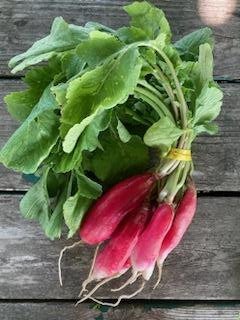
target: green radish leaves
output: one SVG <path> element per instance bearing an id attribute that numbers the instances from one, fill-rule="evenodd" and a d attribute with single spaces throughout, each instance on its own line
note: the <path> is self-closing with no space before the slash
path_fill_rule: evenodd
<path id="1" fill-rule="evenodd" d="M 86 154 L 83 164 L 85 169 L 94 173 L 101 181 L 106 183 L 111 184 L 125 178 L 126 177 L 137 173 L 146 170 L 148 166 L 149 158 L 148 150 L 142 141 L 138 136 L 133 136 L 127 141 L 122 142 L 114 133 L 107 131 L 101 134 L 101 150 L 100 148 L 89 154 Z"/>
<path id="2" fill-rule="evenodd" d="M 64 203 L 67 195 L 66 191 L 65 178 L 61 175 L 55 175 L 47 166 L 42 170 L 40 178 L 26 194 L 21 201 L 20 206 L 20 210 L 23 216 L 28 219 L 33 219 L 39 222 L 45 233 L 50 239 L 59 238 L 61 235 L 63 223 L 63 216 L 62 212 Z M 56 203 L 56 206 L 53 204 Z"/>
<path id="3" fill-rule="evenodd" d="M 35 105 L 30 114 L 20 127 L 15 132 L 2 149 L 0 153 L 0 161 L 9 168 L 26 173 L 34 173 L 38 168 L 44 159 L 47 158 L 58 138 L 59 119 L 55 112 L 58 107 L 57 103 L 48 86 L 44 91 L 38 103 Z"/>
<path id="4" fill-rule="evenodd" d="M 62 116 L 61 120 L 62 124 L 60 129 L 64 137 L 63 148 L 65 152 L 70 153 L 75 146 L 78 139 L 83 131 L 95 118 L 98 115 L 106 109 L 110 109 L 121 103 L 125 102 L 129 95 L 134 93 L 133 92 L 140 74 L 141 66 L 141 62 L 139 59 L 139 54 L 137 49 L 133 48 L 119 54 L 116 58 L 106 62 L 102 65 L 91 71 L 87 72 L 81 77 L 74 80 L 69 84 L 66 94 L 67 101 L 63 108 Z"/>
<path id="5" fill-rule="evenodd" d="M 89 65 L 87 66 L 93 67 L 97 65 L 102 62 L 111 55 L 120 50 L 124 45 L 114 36 L 105 32 L 101 32 L 96 30 L 97 31 L 92 31 L 89 35 L 89 39 L 83 42 L 77 47 L 76 52 L 79 57 Z"/>
<path id="6" fill-rule="evenodd" d="M 88 37 L 87 31 L 82 27 L 78 27 L 71 25 L 67 24 L 62 17 L 57 17 L 54 21 L 49 35 L 46 37 L 34 43 L 33 46 L 24 53 L 17 56 L 11 59 L 9 63 L 9 67 L 13 68 L 12 73 L 18 72 L 24 69 L 29 66 L 36 64 L 42 61 L 46 61 L 55 56 L 59 53 L 73 48 L 82 41 Z"/>
<path id="7" fill-rule="evenodd" d="M 118 119 L 117 128 L 118 134 L 121 141 L 125 143 L 129 142 L 130 138 L 131 140 L 131 135 L 127 129 L 122 122 Z"/>
<path id="8" fill-rule="evenodd" d="M 89 208 L 93 200 L 98 198 L 101 195 L 102 191 L 101 185 L 93 181 L 82 174 L 77 173 L 77 190 L 75 194 L 67 198 L 63 206 L 63 212 L 64 220 L 69 230 L 68 237 L 72 237 L 78 229 L 80 225 L 82 219 L 84 215 Z"/>
<path id="9" fill-rule="evenodd" d="M 175 47 L 178 51 L 181 57 L 184 61 L 196 61 L 198 60 L 199 52 L 199 47 L 203 44 L 209 44 L 212 49 L 213 45 L 213 39 L 212 30 L 208 28 L 204 28 L 197 30 L 185 36 L 178 41 L 174 44 Z"/>
<path id="10" fill-rule="evenodd" d="M 173 143 L 177 141 L 179 137 L 183 134 L 183 130 L 179 129 L 169 118 L 165 117 L 152 125 L 147 131 L 144 136 L 144 140 L 145 144 L 151 147 L 157 147 L 163 152 L 165 152 L 169 150 Z"/>
<path id="11" fill-rule="evenodd" d="M 7 109 L 13 118 L 20 121 L 24 121 L 28 117 L 31 112 L 33 108 L 38 102 L 45 89 L 54 79 L 56 74 L 60 73 L 60 66 L 59 61 L 55 60 L 54 61 L 50 61 L 48 65 L 40 67 L 36 67 L 32 69 L 27 72 L 24 78 L 24 82 L 30 87 L 23 91 L 10 93 L 9 95 L 5 96 L 4 100 L 7 105 Z"/>
<path id="12" fill-rule="evenodd" d="M 213 121 L 219 115 L 221 108 L 223 95 L 221 90 L 218 88 L 214 86 L 211 87 L 205 86 L 196 100 L 196 104 L 194 118 L 194 124 L 203 124 L 207 122 L 207 123 Z"/>
<path id="13" fill-rule="evenodd" d="M 164 156 L 171 148 L 177 147 L 189 137 L 204 133 L 215 134 L 218 126 L 211 122 L 219 115 L 223 98 L 221 90 L 213 80 L 212 32 L 208 27 L 192 32 L 173 44 L 171 30 L 163 11 L 144 1 L 136 1 L 123 7 L 130 18 L 130 24 L 115 30 L 99 23 L 90 22 L 83 26 L 70 25 L 61 17 L 54 19 L 49 35 L 37 41 L 25 52 L 11 59 L 9 65 L 13 73 L 27 69 L 23 81 L 28 87 L 24 90 L 8 94 L 4 100 L 12 117 L 21 123 L 0 151 L 0 162 L 9 168 L 28 174 L 34 173 L 39 179 L 26 194 L 21 202 L 20 209 L 24 217 L 37 220 L 48 237 L 52 239 L 60 237 L 64 229 L 68 228 L 68 237 L 73 236 L 79 228 L 84 215 L 92 204 L 101 194 L 103 189 L 129 176 L 146 170 L 150 167 L 149 148 L 157 148 L 159 157 Z"/>
<path id="14" fill-rule="evenodd" d="M 166 34 L 169 40 L 171 39 L 171 32 L 169 24 L 162 10 L 159 9 L 144 1 L 142 2 L 134 2 L 131 4 L 124 7 L 124 10 L 128 13 L 131 18 L 131 26 L 139 29 L 145 33 L 146 39 L 156 39 L 160 32 Z"/>

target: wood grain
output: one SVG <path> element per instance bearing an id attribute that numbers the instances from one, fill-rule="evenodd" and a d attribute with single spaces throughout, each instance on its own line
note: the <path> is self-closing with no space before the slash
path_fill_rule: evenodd
<path id="1" fill-rule="evenodd" d="M 176 305 L 173 304 L 168 307 L 159 302 L 157 307 L 149 307 L 149 305 L 139 304 L 126 305 L 122 304 L 119 308 L 105 308 L 102 312 L 92 304 L 82 304 L 81 307 L 74 308 L 73 302 L 57 302 L 42 303 L 0 303 L 1 320 L 21 320 L 25 319 L 30 320 L 50 320 L 75 320 L 79 319 L 90 320 L 100 319 L 107 320 L 161 320 L 238 320 L 240 309 L 240 304 L 222 305 L 221 303 L 217 304 L 196 304 L 188 306 L 179 303 Z"/>
<path id="2" fill-rule="evenodd" d="M 151 308 L 148 310 L 144 309 L 144 305 L 139 306 L 133 305 L 122 306 L 119 308 L 114 309 L 112 308 L 103 314 L 103 319 L 106 320 L 110 319 L 113 320 L 127 320 L 131 319 L 144 320 L 238 320 L 239 313 L 240 309 L 239 305 L 232 306 L 214 305 L 203 305 L 181 306 L 174 306 L 174 302 L 170 308 L 165 307 Z"/>
<path id="3" fill-rule="evenodd" d="M 195 175 L 197 184 L 199 190 L 208 191 L 240 191 L 240 151 L 239 147 L 240 129 L 240 85 L 236 84 L 224 84 L 222 86 L 225 95 L 223 109 L 218 121 L 220 130 L 217 136 L 199 137 L 193 147 L 193 152 L 195 163 Z M 13 131 L 17 128 L 18 124 L 12 120 L 6 110 L 2 101 L 5 94 L 12 91 L 20 90 L 23 87 L 19 80 L 0 80 L 0 147 L 5 143 Z M 29 185 L 24 179 L 22 179 L 20 174 L 15 173 L 0 166 L 0 190 L 26 190 Z"/>
<path id="4" fill-rule="evenodd" d="M 197 215 L 182 243 L 169 258 L 166 263 L 161 284 L 154 292 L 152 288 L 156 275 L 137 298 L 148 299 L 170 299 L 197 300 L 222 299 L 229 300 L 240 299 L 240 235 L 239 231 L 240 225 L 240 198 L 228 197 L 200 197 Z M 73 240 L 66 241 L 62 240 L 51 242 L 43 235 L 38 225 L 32 221 L 26 221 L 20 216 L 18 209 L 20 197 L 12 195 L 0 195 L 0 299 L 76 299 L 82 281 L 86 278 L 90 265 L 93 252 L 93 248 L 82 245 L 63 256 L 63 271 L 64 287 L 59 287 L 57 275 L 57 262 L 59 251 L 67 244 L 71 244 Z M 113 298 L 117 295 L 110 292 L 110 287 L 118 287 L 123 279 L 105 286 L 97 295 L 100 298 Z M 139 283 L 124 292 L 129 293 L 139 287 Z"/>
<path id="5" fill-rule="evenodd" d="M 75 308 L 73 303 L 66 303 L 57 302 L 53 303 L 0 303 L 0 308 L 1 320 L 37 320 L 76 320 L 80 319 L 89 320 L 95 320 L 101 313 L 98 309 L 94 309 L 93 305 L 87 304 L 82 304 L 80 308 Z"/>
<path id="6" fill-rule="evenodd" d="M 68 1 L 62 0 L 27 0 L 23 1 L 13 0 L 1 0 L 0 7 L 0 41 L 1 45 L 0 66 L 0 75 L 9 75 L 7 63 L 11 57 L 26 50 L 33 42 L 47 34 L 54 17 L 61 15 L 69 22 L 81 25 L 90 20 L 100 22 L 115 28 L 126 24 L 128 20 L 127 15 L 122 11 L 122 6 L 130 1 L 110 0 L 72 0 Z M 208 24 L 213 28 L 216 40 L 216 64 L 215 75 L 229 79 L 240 79 L 240 71 L 238 67 L 240 63 L 240 43 L 239 39 L 240 21 L 239 16 L 240 8 L 240 4 L 239 0 L 219 1 L 216 7 L 215 1 L 211 2 L 206 0 L 201 0 L 201 7 L 200 0 L 180 0 L 176 1 L 162 0 L 151 1 L 164 10 L 172 26 L 174 35 L 176 39 L 189 32 Z M 220 24 L 216 25 L 218 16 L 225 13 L 226 20 Z M 234 9 L 232 14 L 228 3 L 235 3 Z M 211 19 L 214 23 L 206 23 Z"/>

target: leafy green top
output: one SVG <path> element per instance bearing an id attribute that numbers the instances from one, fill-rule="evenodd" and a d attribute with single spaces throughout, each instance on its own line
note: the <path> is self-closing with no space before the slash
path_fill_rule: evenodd
<path id="1" fill-rule="evenodd" d="M 144 1 L 131 3 L 123 8 L 131 18 L 130 25 L 114 30 L 97 23 L 87 23 L 84 27 L 68 24 L 60 17 L 55 19 L 49 35 L 38 41 L 27 51 L 11 59 L 9 65 L 13 73 L 29 68 L 25 75 L 24 80 L 28 87 L 25 91 L 11 93 L 4 98 L 8 109 L 13 118 L 21 122 L 20 126 L 0 151 L 0 161 L 7 167 L 24 173 L 37 175 L 38 180 L 27 193 L 21 202 L 20 208 L 24 217 L 38 219 L 47 236 L 53 239 L 61 236 L 64 224 L 69 228 L 69 238 L 76 232 L 86 211 L 94 200 L 100 196 L 102 189 L 131 174 L 146 170 L 149 166 L 148 146 L 158 149 L 160 157 L 164 157 L 172 146 L 188 148 L 196 135 L 203 132 L 216 133 L 217 126 L 211 122 L 218 116 L 222 102 L 222 92 L 213 79 L 212 34 L 210 29 L 204 28 L 187 35 L 175 43 L 171 43 L 171 30 L 163 11 Z M 163 158 L 160 172 L 170 174 L 173 163 Z M 179 175 L 184 176 L 189 167 Z M 176 181 L 176 175 L 169 180 Z M 44 62 L 40 67 L 35 65 Z"/>

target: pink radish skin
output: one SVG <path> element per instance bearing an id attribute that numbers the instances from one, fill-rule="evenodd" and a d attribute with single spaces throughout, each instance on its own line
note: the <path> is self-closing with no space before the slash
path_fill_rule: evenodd
<path id="1" fill-rule="evenodd" d="M 92 279 L 97 280 L 104 278 L 110 277 L 121 272 L 127 261 L 130 267 L 131 264 L 128 260 L 130 256 L 132 251 L 138 240 L 139 236 L 143 230 L 144 226 L 149 215 L 151 211 L 150 207 L 144 204 L 143 206 L 133 212 L 131 212 L 125 217 L 116 230 L 113 234 L 111 238 L 97 256 L 92 275 Z"/>
<path id="2" fill-rule="evenodd" d="M 176 214 L 173 223 L 162 244 L 158 260 L 159 265 L 163 264 L 168 255 L 173 251 L 180 242 L 192 221 L 193 218 L 196 211 L 197 201 L 197 194 L 195 186 L 192 181 L 188 186 L 188 187 L 177 209 L 176 210 Z"/>
<path id="3" fill-rule="evenodd" d="M 86 215 L 79 232 L 80 237 L 84 242 L 92 245 L 99 244 L 103 241 L 108 240 L 120 222 L 128 212 L 132 211 L 140 206 L 149 191 L 158 178 L 156 174 L 150 173 L 143 174 L 134 176 L 122 181 L 114 186 L 103 195 L 93 206 Z"/>
<path id="4" fill-rule="evenodd" d="M 166 203 L 164 203 L 159 205 L 159 206 L 154 213 L 149 223 L 146 228 L 141 235 L 132 253 L 131 258 L 133 270 L 133 275 L 140 272 L 145 280 L 149 280 L 151 276 L 154 269 L 155 263 L 159 255 L 159 252 L 164 238 L 169 230 L 173 220 L 174 214 L 172 206 Z"/>

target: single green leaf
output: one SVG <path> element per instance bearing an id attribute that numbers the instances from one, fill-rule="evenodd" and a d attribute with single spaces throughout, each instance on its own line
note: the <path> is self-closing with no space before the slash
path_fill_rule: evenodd
<path id="1" fill-rule="evenodd" d="M 49 167 L 44 167 L 41 171 L 40 179 L 32 186 L 26 194 L 21 201 L 20 206 L 20 210 L 24 217 L 28 219 L 33 219 L 39 222 L 47 237 L 51 239 L 59 238 L 61 235 L 64 220 L 63 217 L 63 205 L 66 200 L 67 194 L 67 187 L 66 178 L 63 179 L 63 175 L 57 175 L 52 172 Z"/>
<path id="2" fill-rule="evenodd" d="M 61 58 L 62 65 L 62 69 L 68 80 L 73 77 L 75 76 L 83 70 L 85 66 L 86 62 L 80 57 L 76 54 L 76 50 L 71 50 L 73 51 L 69 51 L 63 54 Z"/>
<path id="3" fill-rule="evenodd" d="M 196 124 L 200 125 L 214 120 L 219 114 L 221 110 L 223 95 L 222 91 L 217 87 L 214 86 L 210 87 L 206 84 L 205 86 L 202 90 L 199 96 L 197 97 L 196 102 L 193 125 L 197 125 Z"/>
<path id="4" fill-rule="evenodd" d="M 43 173 L 39 180 L 32 186 L 22 199 L 20 203 L 20 210 L 23 216 L 28 219 L 34 219 L 40 222 L 41 226 L 45 229 L 48 223 L 50 215 L 50 202 L 47 187 L 47 180 L 49 172 L 49 168 L 46 168 Z"/>
<path id="5" fill-rule="evenodd" d="M 144 144 L 141 139 L 137 136 L 132 136 L 128 142 L 124 143 L 117 137 L 113 134 L 108 131 L 102 133 L 100 139 L 103 150 L 98 149 L 93 152 L 85 157 L 83 164 L 86 170 L 92 171 L 100 180 L 111 184 L 125 178 L 126 177 L 137 173 L 146 170 L 149 162 L 149 158 L 148 149 Z"/>
<path id="6" fill-rule="evenodd" d="M 140 2 L 134 2 L 126 6 L 124 6 L 124 10 L 128 13 L 131 18 L 131 26 L 142 29 L 146 35 L 146 39 L 154 39 L 158 36 L 160 32 L 165 33 L 169 42 L 171 39 L 171 32 L 169 24 L 162 10 L 158 9 L 145 1 Z"/>
<path id="7" fill-rule="evenodd" d="M 77 174 L 77 190 L 75 194 L 67 199 L 63 206 L 63 211 L 64 219 L 66 224 L 69 229 L 68 237 L 72 237 L 79 228 L 83 217 L 85 213 L 88 209 L 94 199 L 96 199 L 101 195 L 102 191 L 102 187 L 100 185 L 83 174 L 79 172 Z"/>
<path id="8" fill-rule="evenodd" d="M 117 129 L 120 140 L 124 143 L 126 143 L 131 139 L 131 135 L 127 129 L 122 122 L 118 119 L 117 125 Z"/>
<path id="9" fill-rule="evenodd" d="M 81 196 L 91 199 L 96 199 L 101 195 L 102 191 L 102 186 L 89 178 L 85 175 L 80 173 L 78 173 L 77 177 L 79 193 L 81 194 Z"/>
<path id="10" fill-rule="evenodd" d="M 183 134 L 183 130 L 179 129 L 168 117 L 166 117 L 162 118 L 153 124 L 146 132 L 144 136 L 144 141 L 147 146 L 154 147 L 158 147 L 164 152 L 165 152 L 171 147 L 174 142 L 178 140 L 181 135 Z"/>
<path id="11" fill-rule="evenodd" d="M 88 37 L 87 31 L 82 27 L 67 24 L 62 17 L 57 17 L 53 22 L 51 30 L 49 35 L 35 42 L 30 49 L 29 48 L 26 52 L 12 58 L 9 63 L 9 67 L 13 68 L 12 73 L 16 73 L 31 65 L 36 64 L 42 61 L 48 60 L 55 55 L 60 52 L 64 51 L 69 50 L 75 47 L 82 41 Z"/>
<path id="12" fill-rule="evenodd" d="M 52 240 L 61 237 L 64 220 L 63 213 L 63 206 L 66 200 L 67 194 L 67 188 L 65 187 L 60 193 L 56 200 L 56 206 L 53 211 L 49 219 L 49 220 L 44 229 L 46 236 L 50 238 Z"/>
<path id="13" fill-rule="evenodd" d="M 111 110 L 106 110 L 98 116 L 95 119 L 93 123 L 91 123 L 86 127 L 78 140 L 77 144 L 73 152 L 68 154 L 63 152 L 57 155 L 54 165 L 55 172 L 66 172 L 71 170 L 76 167 L 78 168 L 81 164 L 84 151 L 88 151 L 93 152 L 100 144 L 98 138 L 100 132 L 106 130 L 110 124 L 111 116 Z"/>
<path id="14" fill-rule="evenodd" d="M 123 27 L 118 29 L 115 34 L 119 39 L 121 41 L 127 44 L 133 43 L 135 42 L 142 41 L 146 40 L 146 33 L 141 28 L 137 28 L 137 27 L 132 26 L 130 27 Z"/>
<path id="15" fill-rule="evenodd" d="M 78 192 L 73 196 L 69 197 L 66 201 L 63 206 L 63 211 L 64 219 L 66 224 L 69 229 L 68 237 L 70 238 L 71 237 L 75 234 L 79 227 L 81 223 L 82 219 L 89 208 L 93 200 L 82 196 L 80 192 Z"/>
<path id="16" fill-rule="evenodd" d="M 194 130 L 197 135 L 201 133 L 207 133 L 211 135 L 214 135 L 218 133 L 219 129 L 217 124 L 213 123 L 206 123 L 204 124 L 195 126 L 194 129 Z"/>
<path id="17" fill-rule="evenodd" d="M 38 102 L 44 90 L 50 83 L 54 79 L 55 75 L 60 72 L 60 64 L 56 61 L 50 61 L 48 65 L 46 66 L 37 67 L 33 68 L 27 72 L 24 78 L 24 82 L 30 87 L 23 91 L 13 92 L 5 96 L 4 100 L 7 105 L 8 111 L 14 119 L 18 120 L 23 121 L 28 117 L 31 112 L 33 108 Z"/>
<path id="18" fill-rule="evenodd" d="M 103 32 L 99 31 L 93 31 L 89 34 L 89 38 L 83 42 L 77 47 L 76 52 L 80 58 L 84 61 L 86 61 L 89 66 L 93 67 L 104 61 L 108 57 L 114 53 L 120 50 L 124 45 L 114 36 L 108 33 Z"/>
<path id="19" fill-rule="evenodd" d="M 109 27 L 97 22 L 91 21 L 90 21 L 86 23 L 84 27 L 85 28 L 89 30 L 89 32 L 94 31 L 92 30 L 97 30 L 110 33 L 114 34 L 115 32 L 115 30 Z"/>
<path id="20" fill-rule="evenodd" d="M 202 87 L 204 87 L 204 85 L 211 81 L 213 81 L 213 58 L 212 49 L 210 45 L 206 43 L 207 44 L 204 44 L 200 45 L 199 50 L 199 61 L 198 59 L 200 70 L 200 82 Z"/>
<path id="21" fill-rule="evenodd" d="M 61 122 L 61 132 L 63 136 L 67 133 L 63 143 L 63 148 L 66 153 L 70 153 L 74 148 L 79 138 L 83 131 L 95 118 L 98 115 L 106 109 L 110 109 L 127 100 L 128 96 L 133 93 L 135 87 L 140 74 L 141 66 L 141 62 L 139 58 L 139 53 L 137 48 L 132 48 L 121 54 L 115 59 L 107 62 L 93 70 L 85 73 L 82 77 L 76 79 L 71 82 L 67 90 L 67 102 L 63 108 Z"/>
<path id="22" fill-rule="evenodd" d="M 198 30 L 197 30 L 185 36 L 179 40 L 174 44 L 175 47 L 178 51 L 182 59 L 182 60 L 187 61 L 191 60 L 192 61 L 196 61 L 198 60 L 199 52 L 199 48 L 201 44 L 207 43 L 212 47 L 213 47 L 213 43 L 212 30 L 209 28 L 203 28 Z"/>
<path id="23" fill-rule="evenodd" d="M 31 113 L 19 128 L 13 134 L 0 152 L 0 160 L 6 167 L 26 173 L 34 173 L 42 162 L 49 154 L 52 148 L 55 144 L 58 138 L 59 132 L 58 134 L 59 120 L 55 112 L 55 110 L 58 106 L 50 90 L 50 85 L 44 90 L 43 94 L 38 103 L 33 109 Z"/>

